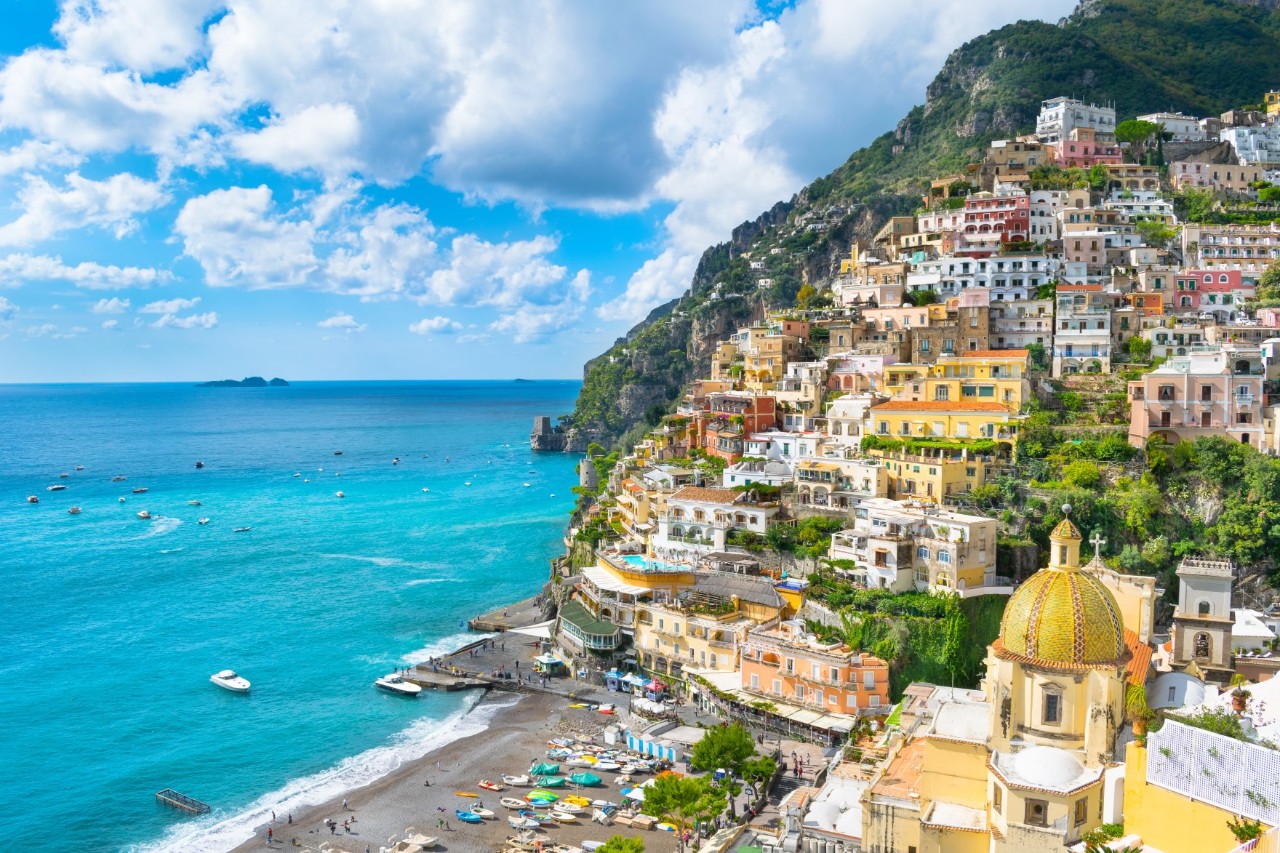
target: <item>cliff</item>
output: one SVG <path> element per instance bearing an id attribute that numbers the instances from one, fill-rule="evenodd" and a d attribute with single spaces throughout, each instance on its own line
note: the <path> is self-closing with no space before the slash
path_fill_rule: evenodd
<path id="1" fill-rule="evenodd" d="M 580 434 L 606 445 L 632 438 L 670 409 L 689 380 L 705 374 L 711 350 L 740 324 L 761 316 L 766 309 L 791 306 L 802 281 L 819 286 L 832 281 L 853 240 L 868 241 L 889 216 L 912 212 L 927 179 L 954 172 L 980 159 L 990 140 L 1033 130 L 1041 100 L 1059 95 L 1115 104 L 1119 117 L 1170 109 L 1211 115 L 1260 100 L 1264 91 L 1280 83 L 1280 0 L 1084 0 L 1073 14 L 1057 24 L 1021 20 L 956 48 L 925 92 L 925 102 L 826 176 L 733 231 L 730 240 L 705 250 L 686 294 L 658 308 L 584 368 L 584 384 L 568 424 Z M 768 264 L 765 271 L 751 271 L 745 253 Z M 773 281 L 762 289 L 759 277 Z"/>

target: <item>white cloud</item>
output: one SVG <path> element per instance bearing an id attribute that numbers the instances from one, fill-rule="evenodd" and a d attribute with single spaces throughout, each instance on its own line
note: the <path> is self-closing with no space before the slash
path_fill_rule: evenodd
<path id="1" fill-rule="evenodd" d="M 119 325 L 119 320 L 115 319 L 109 319 L 101 322 L 101 328 L 104 330 L 115 330 Z"/>
<path id="2" fill-rule="evenodd" d="M 109 230 L 119 239 L 139 227 L 135 216 L 166 204 L 170 198 L 158 183 L 150 182 L 128 173 L 117 174 L 104 181 L 89 180 L 73 172 L 65 176 L 66 189 L 58 189 L 43 177 L 30 176 L 18 194 L 18 202 L 23 211 L 17 219 L 0 226 L 0 245 L 26 245 L 45 240 L 67 230 L 88 226 L 100 227 Z"/>
<path id="3" fill-rule="evenodd" d="M 341 330 L 349 333 L 354 332 L 362 332 L 367 329 L 367 324 L 358 323 L 350 313 L 339 313 L 317 323 L 318 327 L 326 329 Z"/>
<path id="4" fill-rule="evenodd" d="M 109 66 L 123 66 L 143 73 L 181 67 L 203 47 L 202 23 L 220 5 L 219 0 L 62 0 L 60 16 L 52 29 L 66 47 L 66 53 L 77 60 Z"/>
<path id="5" fill-rule="evenodd" d="M 202 301 L 200 296 L 192 298 L 175 298 L 167 300 L 161 300 L 150 302 L 138 309 L 138 313 L 147 314 L 173 314 L 193 308 Z"/>
<path id="6" fill-rule="evenodd" d="M 349 104 L 321 104 L 304 108 L 292 116 L 278 118 L 261 131 L 232 138 L 232 147 L 245 160 L 268 165 L 282 172 L 288 173 L 310 170 L 337 177 L 359 170 L 352 153 L 360 138 L 360 121 L 354 109 Z"/>
<path id="7" fill-rule="evenodd" d="M 218 324 L 218 315 L 215 311 L 202 314 L 180 317 L 173 313 L 166 313 L 150 325 L 154 328 L 164 328 L 169 327 L 183 329 L 212 329 Z"/>
<path id="8" fill-rule="evenodd" d="M 87 262 L 81 262 L 73 266 L 64 264 L 60 257 L 54 256 L 16 253 L 0 257 L 0 286 L 16 286 L 33 281 L 65 281 L 86 290 L 109 290 L 127 288 L 145 288 L 157 283 L 166 281 L 172 276 L 167 272 L 150 268 L 124 267 Z"/>
<path id="9" fill-rule="evenodd" d="M 111 299 L 103 298 L 98 300 L 91 309 L 93 314 L 120 314 L 126 312 L 131 306 L 131 302 L 128 298 L 123 299 L 116 297 L 109 298 Z"/>
<path id="10" fill-rule="evenodd" d="M 646 261 L 638 271 L 632 275 L 623 294 L 600 306 L 596 311 L 602 319 L 633 322 L 642 318 L 652 309 L 678 295 L 688 288 L 697 263 L 697 256 L 690 252 L 682 252 L 669 247 L 655 258 Z"/>
<path id="11" fill-rule="evenodd" d="M 409 331 L 415 334 L 424 335 L 456 332 L 463 328 L 462 324 L 444 316 L 437 316 L 429 318 L 425 318 L 409 325 Z"/>
<path id="12" fill-rule="evenodd" d="M 36 326 L 27 327 L 26 333 L 29 337 L 49 337 L 55 339 L 71 339 L 87 332 L 87 328 L 80 326 L 75 326 L 67 330 L 61 330 L 56 324 L 47 323 Z"/>
<path id="13" fill-rule="evenodd" d="M 187 200 L 176 219 L 175 232 L 183 238 L 184 252 L 203 266 L 206 282 L 212 286 L 243 286 L 252 289 L 299 286 L 305 284 L 319 265 L 313 251 L 314 227 L 308 222 L 287 219 L 276 213 L 269 187 L 262 185 L 255 188 L 234 187 L 218 190 Z"/>
<path id="14" fill-rule="evenodd" d="M 20 308 L 7 298 L 0 296 L 0 321 L 8 321 L 12 320 Z"/>
<path id="15" fill-rule="evenodd" d="M 78 166 L 84 158 L 69 152 L 60 144 L 29 139 L 7 150 L 0 151 L 0 178 L 17 173 Z"/>

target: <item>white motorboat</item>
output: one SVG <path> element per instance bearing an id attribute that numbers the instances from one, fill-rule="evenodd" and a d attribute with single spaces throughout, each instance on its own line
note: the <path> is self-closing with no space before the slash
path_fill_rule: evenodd
<path id="1" fill-rule="evenodd" d="M 238 533 L 247 532 L 251 530 L 252 528 L 248 526 L 233 528 L 233 533 Z"/>
<path id="2" fill-rule="evenodd" d="M 152 517 L 148 510 L 142 510 L 137 513 L 137 518 L 141 520 L 148 520 Z"/>
<path id="3" fill-rule="evenodd" d="M 335 493 L 335 497 L 340 498 L 344 498 L 345 496 L 344 492 L 342 491 L 338 491 Z"/>
<path id="4" fill-rule="evenodd" d="M 503 783 L 511 787 L 528 787 L 530 784 L 530 776 L 521 774 L 523 775 L 501 775 Z"/>
<path id="5" fill-rule="evenodd" d="M 38 504 L 39 500 L 37 496 L 33 495 L 27 497 L 27 502 L 31 504 Z"/>
<path id="6" fill-rule="evenodd" d="M 423 689 L 418 685 L 403 679 L 400 675 L 392 673 L 375 680 L 375 686 L 385 691 L 399 695 L 416 697 Z"/>
<path id="7" fill-rule="evenodd" d="M 47 491 L 53 492 L 56 491 L 66 490 L 67 486 L 60 484 L 55 484 L 47 487 Z"/>
<path id="8" fill-rule="evenodd" d="M 60 478 L 64 479 L 69 477 L 69 474 L 64 472 L 65 473 L 60 473 L 59 476 Z"/>
<path id="9" fill-rule="evenodd" d="M 214 674 L 210 677 L 210 681 L 216 685 L 231 692 L 240 693 L 248 693 L 250 690 L 250 682 L 237 674 L 234 670 L 227 669 Z"/>
<path id="10" fill-rule="evenodd" d="M 84 470 L 84 466 L 82 465 L 76 465 L 75 468 L 76 471 L 82 471 Z"/>
<path id="11" fill-rule="evenodd" d="M 595 764 L 595 768 L 603 771 L 614 772 L 618 771 L 621 767 L 619 763 L 611 761 L 600 761 Z"/>
<path id="12" fill-rule="evenodd" d="M 201 502 L 198 500 L 190 500 L 186 503 L 190 506 L 201 506 Z"/>
<path id="13" fill-rule="evenodd" d="M 68 512 L 73 515 L 77 515 L 81 513 L 81 508 L 77 506 L 72 506 L 74 507 L 69 508 Z"/>
<path id="14" fill-rule="evenodd" d="M 120 482 L 124 481 L 128 478 L 122 475 L 117 475 L 112 478 L 112 482 Z"/>
<path id="15" fill-rule="evenodd" d="M 209 524 L 210 519 L 207 517 L 198 519 L 198 524 L 203 525 Z"/>
<path id="16" fill-rule="evenodd" d="M 132 490 L 132 494 L 140 494 L 145 493 L 149 490 L 145 487 L 140 487 Z"/>

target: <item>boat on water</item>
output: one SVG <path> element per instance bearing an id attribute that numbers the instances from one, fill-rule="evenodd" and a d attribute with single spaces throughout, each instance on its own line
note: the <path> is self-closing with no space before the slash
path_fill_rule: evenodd
<path id="1" fill-rule="evenodd" d="M 340 498 L 344 498 L 345 496 L 344 492 L 342 491 L 338 491 L 335 493 L 335 497 Z"/>
<path id="2" fill-rule="evenodd" d="M 292 476 L 295 478 L 301 477 L 301 476 L 300 472 L 295 472 Z"/>
<path id="3" fill-rule="evenodd" d="M 198 519 L 198 524 L 205 525 L 209 523 L 210 521 L 209 517 L 206 517 Z"/>
<path id="4" fill-rule="evenodd" d="M 141 520 L 150 520 L 152 517 L 148 510 L 142 510 L 137 513 L 137 518 Z"/>
<path id="5" fill-rule="evenodd" d="M 60 484 L 55 484 L 47 487 L 47 491 L 53 492 L 56 491 L 66 490 L 67 486 Z"/>
<path id="6" fill-rule="evenodd" d="M 467 481 L 463 483 L 466 486 L 470 486 L 472 485 L 471 481 Z"/>
<path id="7" fill-rule="evenodd" d="M 479 815 L 472 812 L 458 809 L 455 812 L 456 817 L 463 822 L 473 824 L 480 824 L 484 819 Z"/>
<path id="8" fill-rule="evenodd" d="M 247 532 L 251 530 L 251 527 L 246 526 L 242 527 L 233 528 L 233 532 L 236 533 Z"/>
<path id="9" fill-rule="evenodd" d="M 123 496 L 122 496 L 118 498 L 118 502 L 121 503 L 125 503 L 127 499 Z"/>
<path id="10" fill-rule="evenodd" d="M 68 509 L 69 514 L 76 515 L 80 514 L 82 510 L 79 506 L 74 506 Z"/>
<path id="11" fill-rule="evenodd" d="M 415 697 L 421 692 L 422 688 L 418 685 L 404 680 L 400 675 L 393 673 L 377 679 L 374 683 L 376 687 L 385 691 L 399 695 Z"/>
<path id="12" fill-rule="evenodd" d="M 59 478 L 64 479 L 68 478 L 69 474 L 64 472 L 59 474 Z"/>
<path id="13" fill-rule="evenodd" d="M 203 461 L 196 461 L 195 466 L 195 468 L 199 469 L 203 469 L 204 465 Z"/>
<path id="14" fill-rule="evenodd" d="M 120 482 L 124 481 L 128 478 L 122 475 L 117 475 L 112 478 L 112 482 Z"/>
<path id="15" fill-rule="evenodd" d="M 526 488 L 531 486 L 531 484 L 527 482 L 525 482 L 521 485 Z"/>
<path id="16" fill-rule="evenodd" d="M 37 496 L 33 495 L 29 495 L 26 500 L 30 504 L 38 504 L 39 500 Z"/>
<path id="17" fill-rule="evenodd" d="M 193 506 L 201 506 L 201 502 L 198 500 L 189 500 L 186 505 Z"/>
<path id="18" fill-rule="evenodd" d="M 334 453 L 335 456 L 339 456 L 343 455 L 343 451 L 341 450 L 335 450 Z"/>
<path id="19" fill-rule="evenodd" d="M 76 471 L 82 471 L 84 470 L 84 466 L 82 465 L 76 465 L 75 468 Z"/>
<path id="20" fill-rule="evenodd" d="M 247 694 L 250 690 L 250 682 L 237 674 L 234 670 L 227 669 L 216 673 L 210 677 L 210 682 L 231 692 Z"/>
<path id="21" fill-rule="evenodd" d="M 132 491 L 133 494 L 140 494 L 145 493 L 149 490 L 145 487 L 141 487 L 137 488 L 134 488 Z"/>

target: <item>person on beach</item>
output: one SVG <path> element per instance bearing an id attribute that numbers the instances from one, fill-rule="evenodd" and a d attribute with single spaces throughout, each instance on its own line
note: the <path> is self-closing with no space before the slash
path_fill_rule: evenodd
<path id="1" fill-rule="evenodd" d="M 271 822 L 273 825 L 276 821 L 276 814 L 273 810 L 271 813 Z"/>
<path id="2" fill-rule="evenodd" d="M 345 811 L 349 810 L 348 801 L 345 797 L 342 802 L 342 807 L 344 811 Z"/>
<path id="3" fill-rule="evenodd" d="M 287 813 L 287 821 L 289 825 L 293 825 L 293 818 L 291 813 Z"/>
<path id="4" fill-rule="evenodd" d="M 271 846 L 273 842 L 273 829 L 270 827 L 268 827 L 266 835 L 267 839 L 267 846 Z"/>

